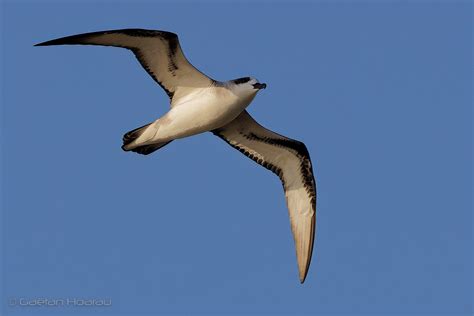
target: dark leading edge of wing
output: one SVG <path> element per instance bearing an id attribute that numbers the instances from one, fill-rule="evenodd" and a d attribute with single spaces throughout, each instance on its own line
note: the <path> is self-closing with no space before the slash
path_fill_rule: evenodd
<path id="1" fill-rule="evenodd" d="M 203 87 L 208 86 L 211 79 L 206 76 L 189 63 L 182 51 L 180 45 L 177 35 L 170 32 L 154 30 L 134 29 L 124 29 L 120 30 L 115 30 L 87 33 L 59 38 L 34 45 L 37 46 L 66 45 L 94 45 L 120 47 L 128 49 L 133 52 L 140 63 L 147 72 L 165 91 L 171 100 L 173 98 L 180 88 L 193 87 Z"/>

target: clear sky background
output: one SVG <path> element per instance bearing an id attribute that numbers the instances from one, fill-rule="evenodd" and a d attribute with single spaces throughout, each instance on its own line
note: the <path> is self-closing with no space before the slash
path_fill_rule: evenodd
<path id="1" fill-rule="evenodd" d="M 50 315 L 267 314 L 459 314 L 472 313 L 472 6 L 470 1 L 310 2 L 175 3 L 167 2 L 9 2 L 2 5 L 2 183 L 2 310 L 5 315 Z M 77 33 L 132 27 L 166 30 L 178 33 L 185 53 L 194 65 L 218 81 L 251 75 L 268 84 L 248 109 L 263 126 L 306 143 L 313 161 L 318 188 L 317 235 L 312 264 L 305 285 L 299 285 L 294 247 L 283 192 L 278 178 L 209 133 L 174 142 L 149 157 L 121 151 L 122 134 L 155 119 L 168 110 L 168 98 L 125 49 L 86 46 L 32 47 L 35 43 Z M 112 298 L 113 307 L 95 308 L 8 307 L 8 298 Z"/>

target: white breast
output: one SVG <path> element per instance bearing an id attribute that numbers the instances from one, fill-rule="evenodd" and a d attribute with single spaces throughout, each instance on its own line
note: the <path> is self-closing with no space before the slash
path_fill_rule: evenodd
<path id="1" fill-rule="evenodd" d="M 245 98 L 240 97 L 227 88 L 218 86 L 219 87 L 210 87 L 197 89 L 172 105 L 172 109 L 157 122 L 159 127 L 154 140 L 163 140 L 181 138 L 216 129 L 228 123 L 234 119 L 248 106 L 255 96 L 255 94 Z"/>

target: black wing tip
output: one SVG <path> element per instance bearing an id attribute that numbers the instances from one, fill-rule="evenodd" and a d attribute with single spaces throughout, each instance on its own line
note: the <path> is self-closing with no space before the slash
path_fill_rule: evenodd
<path id="1" fill-rule="evenodd" d="M 40 43 L 35 44 L 34 47 L 46 46 L 57 45 L 61 45 L 61 43 L 58 43 L 58 40 L 50 40 L 52 41 L 48 41 Z"/>
<path id="2" fill-rule="evenodd" d="M 51 41 L 47 41 L 39 43 L 33 45 L 34 47 L 41 46 L 46 46 L 53 45 L 55 44 L 51 44 L 49 43 L 55 41 L 53 40 Z"/>
<path id="3" fill-rule="evenodd" d="M 128 29 L 120 29 L 104 31 L 85 33 L 64 37 L 36 44 L 33 46 L 41 46 L 64 45 L 79 44 L 83 44 L 82 40 L 95 36 L 98 36 L 106 34 L 123 34 L 131 36 L 140 37 L 152 37 L 159 36 L 167 40 L 178 38 L 177 34 L 167 31 L 153 30 L 134 28 L 130 28 Z"/>
<path id="4" fill-rule="evenodd" d="M 36 44 L 33 46 L 45 46 L 62 45 L 83 44 L 81 40 L 83 40 L 84 39 L 86 34 L 79 34 L 81 35 L 76 35 L 64 37 L 47 41 Z"/>

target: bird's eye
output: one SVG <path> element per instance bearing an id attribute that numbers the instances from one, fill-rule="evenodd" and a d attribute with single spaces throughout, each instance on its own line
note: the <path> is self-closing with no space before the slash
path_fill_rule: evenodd
<path id="1" fill-rule="evenodd" d="M 242 84 L 247 82 L 251 80 L 251 78 L 249 77 L 245 77 L 241 78 L 233 80 L 234 83 L 237 84 Z"/>

